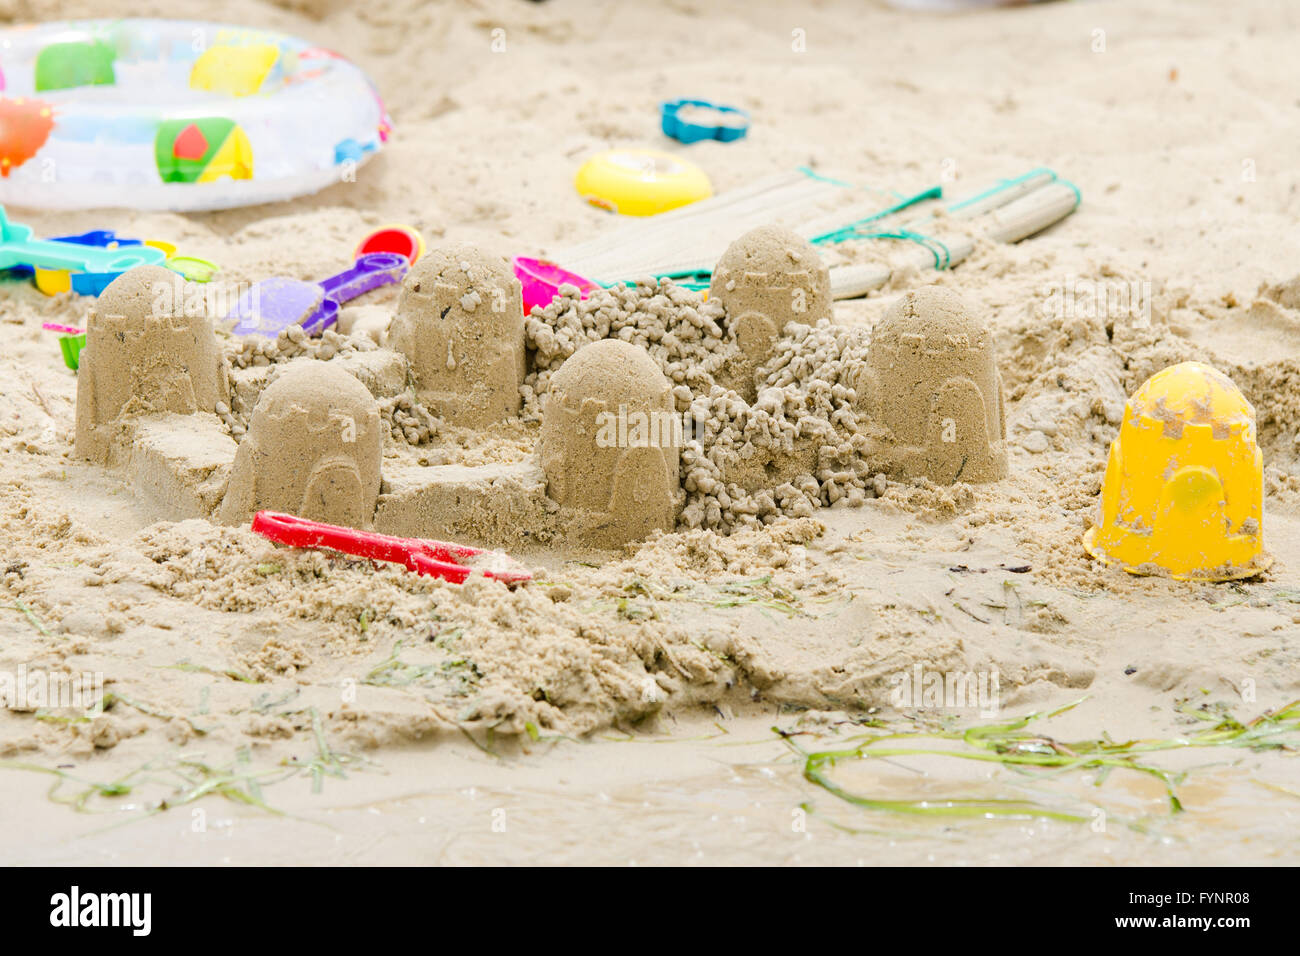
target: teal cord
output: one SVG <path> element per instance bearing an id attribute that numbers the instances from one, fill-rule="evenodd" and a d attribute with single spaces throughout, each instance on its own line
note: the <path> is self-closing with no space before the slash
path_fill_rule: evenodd
<path id="1" fill-rule="evenodd" d="M 834 179 L 815 172 L 809 167 L 805 165 L 797 166 L 797 171 L 812 179 L 829 184 L 845 188 L 857 188 L 855 185 L 844 181 Z"/>
<path id="2" fill-rule="evenodd" d="M 1069 188 L 1075 194 L 1075 208 L 1077 209 L 1082 201 L 1082 197 L 1080 189 L 1074 184 L 1071 182 L 1057 177 L 1055 181 Z"/>
<path id="3" fill-rule="evenodd" d="M 849 239 L 878 237 L 877 233 L 864 231 L 862 227 L 887 217 L 926 200 L 942 198 L 942 186 L 934 186 L 912 196 L 904 198 L 898 203 L 881 211 L 837 229 L 812 238 L 810 242 L 815 245 L 841 242 Z"/>
<path id="4" fill-rule="evenodd" d="M 934 267 L 937 271 L 945 271 L 951 264 L 951 253 L 948 247 L 940 240 L 909 230 L 902 229 L 895 231 L 884 231 L 863 234 L 857 238 L 870 239 L 891 239 L 915 242 L 922 246 L 933 255 L 935 260 Z"/>

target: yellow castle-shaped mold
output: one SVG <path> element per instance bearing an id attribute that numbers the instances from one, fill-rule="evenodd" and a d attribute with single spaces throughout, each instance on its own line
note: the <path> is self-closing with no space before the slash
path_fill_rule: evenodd
<path id="1" fill-rule="evenodd" d="M 1221 581 L 1254 576 L 1272 562 L 1262 546 L 1263 502 L 1262 455 L 1257 445 L 1254 409 L 1228 377 L 1206 364 L 1189 362 L 1167 368 L 1150 377 L 1128 400 L 1119 434 L 1111 445 L 1097 521 L 1084 537 L 1084 546 L 1093 557 L 1136 574 L 1163 574 L 1180 580 Z"/>

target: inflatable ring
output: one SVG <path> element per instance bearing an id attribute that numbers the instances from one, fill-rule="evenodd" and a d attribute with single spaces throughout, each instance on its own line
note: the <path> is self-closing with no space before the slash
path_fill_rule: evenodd
<path id="1" fill-rule="evenodd" d="M 575 178 L 575 187 L 587 202 L 600 208 L 630 216 L 650 216 L 712 196 L 712 186 L 707 176 L 701 168 L 670 153 L 653 150 L 616 149 L 598 154 L 587 161 L 578 171 Z"/>
<path id="2" fill-rule="evenodd" d="M 391 127 L 375 88 L 360 69 L 337 54 L 279 33 L 194 21 L 123 19 L 41 24 L 0 29 L 0 203 L 52 209 L 117 206 L 178 211 L 212 209 L 281 200 L 314 192 L 345 178 L 382 147 Z"/>

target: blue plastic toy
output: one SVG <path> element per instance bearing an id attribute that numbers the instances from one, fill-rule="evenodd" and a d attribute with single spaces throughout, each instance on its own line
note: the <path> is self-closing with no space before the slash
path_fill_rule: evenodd
<path id="1" fill-rule="evenodd" d="M 738 140 L 747 134 L 749 126 L 749 116 L 747 112 L 735 107 L 727 106 L 700 99 L 679 99 L 661 103 L 661 126 L 664 134 L 685 144 L 711 139 L 726 142 Z M 682 109 L 710 110 L 725 117 L 721 122 L 703 123 L 680 116 Z"/>

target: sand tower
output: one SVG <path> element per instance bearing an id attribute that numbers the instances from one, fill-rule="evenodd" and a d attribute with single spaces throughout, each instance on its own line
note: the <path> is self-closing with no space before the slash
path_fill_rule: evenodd
<path id="1" fill-rule="evenodd" d="M 724 378 L 749 401 L 754 400 L 753 372 L 770 358 L 773 344 L 791 320 L 811 325 L 831 315 L 832 301 L 828 269 L 813 246 L 793 232 L 777 226 L 762 226 L 745 233 L 728 247 L 716 265 L 710 287 L 710 299 L 721 303 L 726 311 L 728 329 L 732 332 L 743 357 Z"/>
<path id="2" fill-rule="evenodd" d="M 884 453 L 896 474 L 908 477 L 925 477 L 939 483 L 996 481 L 1008 473 L 1004 403 L 991 334 L 961 298 L 947 289 L 929 286 L 908 293 L 895 303 L 873 331 L 864 378 L 858 388 L 859 399 L 873 418 L 891 434 Z"/>
<path id="3" fill-rule="evenodd" d="M 226 524 L 245 524 L 257 510 L 274 510 L 329 523 L 362 528 L 371 526 L 379 490 L 382 444 L 378 404 L 367 389 L 351 374 L 326 362 L 304 359 L 294 362 L 264 390 L 254 410 L 248 430 L 237 451 L 226 494 L 219 510 L 219 520 Z"/>
<path id="4" fill-rule="evenodd" d="M 467 244 L 450 244 L 431 250 L 418 261 L 407 274 L 386 344 L 407 356 L 421 403 L 452 425 L 477 428 L 518 414 L 521 406 L 520 386 L 526 373 L 521 287 L 508 260 Z"/>
<path id="5" fill-rule="evenodd" d="M 228 370 L 202 299 L 179 275 L 159 266 L 145 265 L 129 270 L 110 283 L 89 310 L 85 345 L 79 360 L 75 450 L 79 456 L 105 462 L 110 455 L 112 424 L 125 417 L 153 414 L 213 412 L 217 403 L 230 401 Z"/>
<path id="6" fill-rule="evenodd" d="M 585 346 L 568 359 L 551 379 L 541 425 L 539 452 L 549 496 L 559 504 L 575 544 L 609 549 L 642 538 L 655 529 L 672 530 L 683 500 L 679 474 L 681 420 L 676 414 L 668 380 L 646 351 L 628 343 L 608 338 Z"/>

